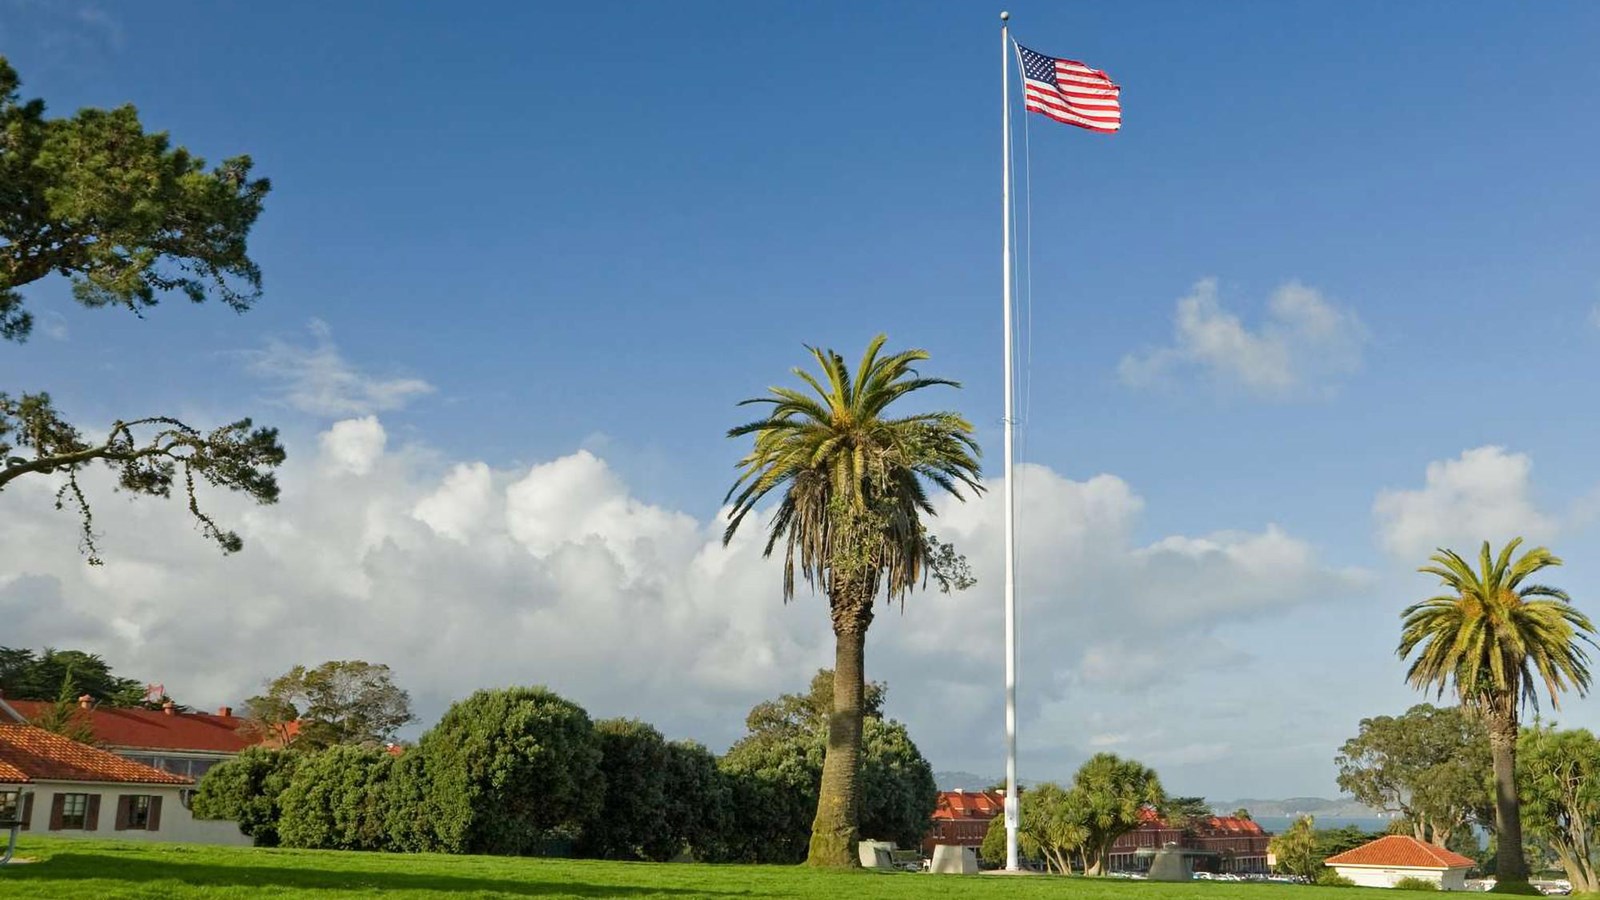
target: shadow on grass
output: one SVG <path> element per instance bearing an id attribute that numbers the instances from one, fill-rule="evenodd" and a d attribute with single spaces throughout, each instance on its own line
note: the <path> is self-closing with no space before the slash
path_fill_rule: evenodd
<path id="1" fill-rule="evenodd" d="M 579 881 L 549 881 L 406 872 L 386 872 L 372 869 L 338 870 L 250 865 L 232 866 L 164 860 L 140 860 L 121 855 L 65 852 L 35 864 L 7 866 L 0 876 L 0 885 L 33 882 L 43 891 L 48 883 L 64 884 L 91 879 L 108 879 L 131 884 L 175 880 L 198 888 L 257 888 L 278 887 L 309 891 L 323 890 L 475 892 L 492 892 L 523 896 L 617 897 L 638 895 L 727 896 L 748 896 L 748 892 L 710 891 L 702 889 L 586 883 Z"/>

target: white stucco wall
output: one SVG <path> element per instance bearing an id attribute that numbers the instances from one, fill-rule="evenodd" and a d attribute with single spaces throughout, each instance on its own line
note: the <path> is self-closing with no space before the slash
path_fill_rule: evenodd
<path id="1" fill-rule="evenodd" d="M 248 846 L 253 842 L 241 833 L 234 822 L 197 820 L 181 801 L 181 789 L 175 786 L 126 784 L 102 784 L 67 782 L 36 782 L 21 788 L 34 794 L 28 833 L 43 836 Z M 100 794 L 100 806 L 96 830 L 48 830 L 54 796 L 58 793 Z M 118 798 L 122 795 L 146 795 L 162 797 L 159 830 L 115 829 Z"/>
<path id="2" fill-rule="evenodd" d="M 1465 890 L 1465 877 L 1468 871 L 1467 867 L 1448 869 L 1400 867 L 1354 866 L 1338 865 L 1331 867 L 1340 875 L 1350 879 L 1358 886 L 1388 888 L 1404 878 L 1416 878 L 1431 881 L 1440 885 L 1443 890 Z"/>

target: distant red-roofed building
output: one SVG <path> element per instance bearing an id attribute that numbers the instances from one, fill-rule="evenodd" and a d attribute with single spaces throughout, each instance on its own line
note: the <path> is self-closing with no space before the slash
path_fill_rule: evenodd
<path id="1" fill-rule="evenodd" d="M 1242 874 L 1263 874 L 1270 871 L 1267 856 L 1271 835 L 1252 819 L 1229 816 L 1213 816 L 1192 821 L 1182 828 L 1167 822 L 1154 810 L 1146 808 L 1141 814 L 1143 821 L 1139 828 L 1118 838 L 1111 848 L 1109 864 L 1112 871 L 1147 871 L 1156 850 L 1172 844 L 1179 849 L 1193 871 Z"/>
<path id="2" fill-rule="evenodd" d="M 98 746 L 126 759 L 198 781 L 211 767 L 254 745 L 270 742 L 269 737 L 251 728 L 249 720 L 233 715 L 231 708 L 223 707 L 214 714 L 178 711 L 172 703 L 160 710 L 100 706 L 82 697 L 74 716 L 91 731 Z M 48 712 L 55 705 L 47 701 L 0 699 L 0 724 L 29 724 Z"/>
<path id="3" fill-rule="evenodd" d="M 1407 835 L 1388 835 L 1324 860 L 1326 865 L 1360 886 L 1375 887 L 1392 887 L 1403 878 L 1414 878 L 1433 882 L 1445 890 L 1466 890 L 1465 877 L 1476 864 L 1472 859 Z"/>
<path id="4" fill-rule="evenodd" d="M 188 809 L 194 781 L 29 725 L 0 724 L 0 821 L 21 821 L 21 829 L 64 837 L 90 837 L 245 845 L 251 843 L 232 822 L 195 820 Z"/>
<path id="5" fill-rule="evenodd" d="M 922 849 L 925 856 L 931 857 L 935 845 L 940 844 L 979 847 L 988 831 L 990 821 L 1004 811 L 1004 796 L 997 791 L 940 791 L 932 818 L 932 828 L 923 841 Z"/>

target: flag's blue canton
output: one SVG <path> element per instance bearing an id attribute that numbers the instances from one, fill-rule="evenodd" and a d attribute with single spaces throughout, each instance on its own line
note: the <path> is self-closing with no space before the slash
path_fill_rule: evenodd
<path id="1" fill-rule="evenodd" d="M 1056 60 L 1038 53 L 1018 44 L 1022 60 L 1024 71 L 1028 78 L 1054 85 L 1058 84 L 1056 73 Z"/>

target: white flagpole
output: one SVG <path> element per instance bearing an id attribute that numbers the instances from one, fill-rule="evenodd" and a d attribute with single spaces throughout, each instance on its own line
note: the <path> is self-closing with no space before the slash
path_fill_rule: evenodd
<path id="1" fill-rule="evenodd" d="M 1009 92 L 1010 51 L 1008 28 L 1009 12 L 1001 11 L 1002 24 L 1003 237 L 1004 443 L 1004 500 L 1005 632 L 1006 656 L 1005 667 L 1006 793 L 1004 810 L 1006 833 L 1006 871 L 1019 870 L 1018 848 L 1019 801 L 1016 771 L 1016 642 L 1013 449 L 1013 401 L 1011 147 Z"/>

